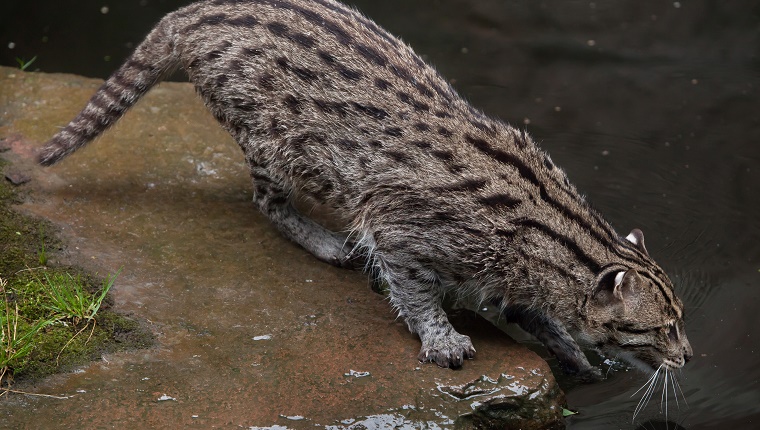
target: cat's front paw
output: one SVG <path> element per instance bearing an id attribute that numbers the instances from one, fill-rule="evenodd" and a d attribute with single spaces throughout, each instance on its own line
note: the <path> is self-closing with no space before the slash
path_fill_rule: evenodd
<path id="1" fill-rule="evenodd" d="M 600 381 L 604 379 L 604 377 L 600 369 L 595 367 L 590 367 L 580 371 L 575 374 L 576 379 L 583 383 L 592 383 Z"/>
<path id="2" fill-rule="evenodd" d="M 469 337 L 458 333 L 455 333 L 447 337 L 437 339 L 428 343 L 424 343 L 418 356 L 419 362 L 435 362 L 439 367 L 450 368 L 457 368 L 461 367 L 465 359 L 470 359 L 474 358 L 476 352 Z"/>
<path id="3" fill-rule="evenodd" d="M 591 365 L 587 365 L 580 368 L 576 367 L 570 367 L 560 362 L 560 366 L 564 372 L 573 377 L 577 381 L 581 383 L 593 383 L 605 379 L 600 369 Z"/>

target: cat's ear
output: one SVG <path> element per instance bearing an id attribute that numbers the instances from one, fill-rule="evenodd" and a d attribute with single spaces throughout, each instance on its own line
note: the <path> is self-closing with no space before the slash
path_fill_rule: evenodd
<path id="1" fill-rule="evenodd" d="M 635 301 L 637 297 L 637 286 L 641 281 L 641 279 L 635 270 L 630 269 L 610 273 L 601 279 L 594 296 L 599 302 L 605 305 L 623 305 Z"/>
<path id="2" fill-rule="evenodd" d="M 613 288 L 612 292 L 614 297 L 619 300 L 624 301 L 632 299 L 636 289 L 636 285 L 639 281 L 637 272 L 634 270 L 628 270 L 626 271 L 621 271 L 616 273 L 614 280 Z"/>
<path id="3" fill-rule="evenodd" d="M 633 244 L 636 248 L 644 254 L 649 256 L 644 244 L 644 236 L 642 231 L 638 229 L 633 229 L 626 238 L 629 242 Z"/>

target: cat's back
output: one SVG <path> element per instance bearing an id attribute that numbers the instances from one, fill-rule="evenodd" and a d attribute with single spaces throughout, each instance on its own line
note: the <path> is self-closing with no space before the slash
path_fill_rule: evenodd
<path id="1" fill-rule="evenodd" d="M 315 192 L 317 200 L 339 202 L 347 195 L 359 203 L 365 191 L 393 183 L 405 189 L 443 185 L 470 175 L 494 160 L 485 151 L 473 151 L 473 142 L 492 141 L 492 145 L 513 143 L 510 128 L 485 116 L 461 99 L 445 79 L 405 44 L 353 9 L 332 0 L 299 1 L 277 0 L 217 1 L 193 4 L 168 16 L 163 20 L 171 27 L 181 64 L 216 118 L 254 158 L 273 160 L 298 188 L 306 191 L 329 188 L 332 193 Z M 276 148 L 279 154 L 267 154 Z"/>
<path id="2" fill-rule="evenodd" d="M 196 3 L 171 14 L 164 19 L 170 22 L 175 36 L 175 49 L 179 52 L 182 65 L 203 95 L 211 99 L 233 99 L 242 93 L 270 97 L 275 94 L 288 99 L 286 104 L 291 110 L 301 108 L 298 98 L 311 98 L 318 112 L 346 116 L 353 112 L 375 120 L 408 118 L 416 114 L 429 114 L 443 119 L 452 117 L 452 104 L 459 105 L 459 98 L 447 82 L 405 44 L 353 9 L 332 0 L 299 1 L 277 0 L 219 0 Z"/>

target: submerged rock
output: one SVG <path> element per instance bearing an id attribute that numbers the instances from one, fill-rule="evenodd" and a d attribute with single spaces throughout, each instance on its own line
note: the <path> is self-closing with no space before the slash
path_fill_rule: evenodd
<path id="1" fill-rule="evenodd" d="M 90 146 L 50 169 L 34 166 L 34 150 L 78 112 L 102 81 L 74 76 L 31 73 L 0 67 L 0 110 L 5 114 L 0 136 L 19 136 L 3 155 L 30 176 L 29 199 L 21 209 L 57 223 L 70 246 L 57 258 L 103 273 L 125 267 L 113 290 L 116 308 L 150 322 L 160 346 L 149 351 L 116 354 L 77 373 L 54 378 L 34 388 L 37 392 L 71 395 L 65 403 L 42 397 L 0 403 L 0 411 L 9 426 L 39 427 L 54 421 L 67 428 L 87 421 L 91 427 L 107 426 L 124 427 L 148 422 L 159 428 L 190 426 L 210 427 L 361 428 L 561 428 L 563 396 L 545 361 L 479 317 L 454 320 L 457 329 L 471 337 L 478 353 L 458 371 L 416 362 L 420 343 L 396 317 L 384 297 L 370 290 L 366 275 L 325 265 L 282 237 L 253 207 L 248 173 L 236 144 L 220 128 L 198 100 L 190 83 L 165 83 L 148 94 L 123 120 Z M 170 392 L 172 401 L 155 401 Z"/>
<path id="2" fill-rule="evenodd" d="M 561 393 L 551 377 L 547 378 L 538 369 L 532 369 L 529 376 L 524 374 L 502 373 L 495 378 L 488 375 L 482 375 L 477 379 L 459 386 L 438 386 L 439 391 L 449 394 L 456 400 L 461 411 L 456 420 L 459 428 L 497 428 L 501 429 L 510 428 L 532 429 L 563 428 L 561 421 L 562 409 L 557 399 L 561 398 Z"/>

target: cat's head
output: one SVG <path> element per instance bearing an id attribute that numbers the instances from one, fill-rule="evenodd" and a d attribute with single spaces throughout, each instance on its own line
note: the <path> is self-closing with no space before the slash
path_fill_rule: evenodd
<path id="1" fill-rule="evenodd" d="M 692 356 L 692 349 L 685 332 L 682 303 L 675 293 L 670 279 L 648 256 L 641 230 L 633 230 L 624 243 L 625 248 L 637 252 L 630 254 L 637 257 L 608 267 L 598 276 L 596 288 L 583 305 L 587 324 L 580 337 L 609 358 L 621 357 L 642 370 L 651 371 L 662 366 L 670 370 L 681 368 Z"/>

